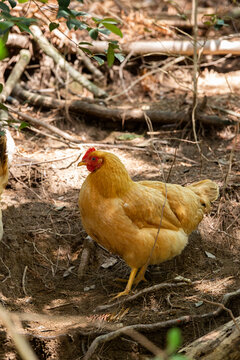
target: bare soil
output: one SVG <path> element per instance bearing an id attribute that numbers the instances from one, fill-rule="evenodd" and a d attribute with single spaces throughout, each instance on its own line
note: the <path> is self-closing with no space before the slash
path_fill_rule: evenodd
<path id="1" fill-rule="evenodd" d="M 188 245 L 180 256 L 159 266 L 149 267 L 147 274 L 148 283 L 142 283 L 132 292 L 163 282 L 173 282 L 178 275 L 198 283 L 149 293 L 123 305 L 115 306 L 106 311 L 96 312 L 97 306 L 109 303 L 112 295 L 122 290 L 125 285 L 115 279 L 119 277 L 127 278 L 129 273 L 127 265 L 120 259 L 112 266 L 106 262 L 112 256 L 96 244 L 83 279 L 79 280 L 77 274 L 86 234 L 81 224 L 77 202 L 81 185 L 87 175 L 87 169 L 77 168 L 76 163 L 69 166 L 80 154 L 80 150 L 69 148 L 57 141 L 36 135 L 28 130 L 14 135 L 17 147 L 8 185 L 2 199 L 4 229 L 5 233 L 0 245 L 0 263 L 1 301 L 5 308 L 13 312 L 46 314 L 45 320 L 23 322 L 21 331 L 26 334 L 39 359 L 81 359 L 95 337 L 105 332 L 101 326 L 83 327 L 84 322 L 103 320 L 110 325 L 152 324 L 186 315 L 201 314 L 214 310 L 217 306 L 203 302 L 200 307 L 198 302 L 205 299 L 220 303 L 223 295 L 240 288 L 239 271 L 240 246 L 239 219 L 240 212 L 239 197 L 240 152 L 235 150 L 228 184 L 224 192 L 225 179 L 228 172 L 233 133 L 231 128 L 216 131 L 208 129 L 200 145 L 204 156 L 201 160 L 197 147 L 191 140 L 190 132 L 182 139 L 183 130 L 160 131 L 158 135 L 161 163 L 158 157 L 146 143 L 146 136 L 130 140 L 119 140 L 120 133 L 105 131 L 93 127 L 81 125 L 81 134 L 90 143 L 97 142 L 96 137 L 103 139 L 115 138 L 115 144 L 104 149 L 113 152 L 121 158 L 133 179 L 163 180 L 163 172 L 168 182 L 185 184 L 209 177 L 218 183 L 221 189 L 221 196 L 213 205 L 211 213 L 204 218 L 197 231 L 192 234 Z M 142 359 L 151 355 L 146 349 L 126 336 L 122 336 L 99 347 L 93 359 Z M 219 317 L 193 321 L 181 327 L 184 345 L 230 320 L 229 313 L 223 312 Z M 0 349 L 1 359 L 17 359 L 13 344 L 2 329 Z M 160 347 L 164 347 L 167 328 L 144 334 Z M 235 316 L 240 314 L 239 299 L 229 304 Z M 75 123 L 76 133 L 80 131 Z M 83 323 L 78 319 L 83 316 Z M 134 145 L 133 151 L 128 149 Z"/>
<path id="2" fill-rule="evenodd" d="M 146 124 L 128 124 L 104 123 L 66 111 L 36 109 L 20 101 L 16 106 L 20 111 L 50 123 L 81 139 L 82 146 L 69 146 L 65 143 L 43 135 L 43 128 L 33 128 L 18 132 L 10 128 L 16 144 L 16 153 L 10 171 L 9 183 L 1 199 L 3 211 L 4 235 L 0 245 L 0 300 L 5 309 L 18 314 L 15 324 L 20 333 L 25 334 L 38 358 L 42 360 L 81 360 L 96 337 L 122 326 L 137 324 L 153 324 L 176 319 L 184 315 L 205 314 L 216 310 L 224 295 L 240 288 L 239 266 L 240 260 L 240 191 L 240 139 L 236 125 L 220 129 L 197 126 L 197 134 L 202 156 L 193 138 L 191 121 L 186 128 L 181 124 L 169 125 L 153 124 L 154 133 L 150 136 Z M 188 280 L 185 285 L 148 292 L 129 302 L 99 311 L 98 306 L 111 303 L 112 295 L 124 289 L 125 284 L 117 281 L 119 277 L 128 279 L 129 269 L 123 261 L 95 244 L 83 277 L 79 280 L 78 271 L 87 235 L 81 224 L 77 202 L 81 185 L 88 174 L 87 170 L 76 166 L 76 159 L 89 147 L 87 143 L 115 153 L 122 160 L 133 179 L 160 180 L 183 185 L 206 178 L 216 181 L 220 187 L 220 197 L 213 205 L 211 213 L 204 218 L 199 227 L 189 238 L 189 243 L 180 256 L 159 266 L 149 266 L 146 276 L 148 282 L 139 284 L 133 294 L 151 286 L 163 283 L 176 284 L 176 278 L 180 276 Z M 181 65 L 172 66 L 168 75 L 160 71 L 141 79 L 144 73 L 157 68 L 169 61 L 165 56 L 132 57 L 120 71 L 120 64 L 116 62 L 110 70 L 106 65 L 100 68 L 105 77 L 103 86 L 111 97 L 128 88 L 138 78 L 139 82 L 121 96 L 114 99 L 110 106 L 142 108 L 149 106 L 169 112 L 192 107 L 192 61 L 185 59 Z M 171 26 L 166 34 L 156 21 L 163 14 L 170 21 L 172 15 L 179 15 L 178 7 L 191 17 L 191 1 L 170 2 L 146 1 L 121 2 L 124 8 L 119 10 L 119 1 L 87 2 L 90 13 L 108 17 L 119 16 L 123 21 L 124 41 L 170 38 L 180 39 L 179 34 Z M 198 82 L 198 99 L 202 113 L 240 121 L 238 117 L 227 114 L 213 106 L 239 112 L 239 56 L 214 56 L 202 56 Z M 68 100 L 81 97 L 94 97 L 88 91 L 69 81 L 67 74 L 49 61 L 42 51 L 34 51 L 36 44 L 31 48 L 33 59 L 20 81 L 30 91 L 44 89 L 46 94 Z M 115 339 L 99 345 L 92 359 L 109 360 L 144 359 L 154 357 L 142 344 L 123 333 Z M 186 324 L 180 323 L 184 345 L 189 343 L 230 320 L 230 313 L 223 310 L 218 317 L 213 317 L 193 319 Z M 228 25 L 221 29 L 200 27 L 198 36 L 214 38 L 240 32 L 239 18 L 224 18 Z M 5 329 L 0 329 L 0 359 L 8 360 L 19 359 L 13 343 Z M 80 72 L 90 74 L 75 54 L 71 59 L 70 49 L 64 50 L 65 42 L 54 37 L 46 24 L 44 34 L 64 53 Z M 145 336 L 160 348 L 165 348 L 167 326 L 143 332 Z M 210 13 L 224 14 L 236 4 L 225 0 L 218 4 L 212 0 L 199 2 L 201 8 L 213 8 Z M 1 62 L 0 67 L 1 77 L 6 80 L 17 57 L 16 47 L 9 49 L 14 56 Z M 228 305 L 235 317 L 240 315 L 239 299 L 235 298 Z M 28 15 L 37 12 L 39 5 L 26 3 Z M 89 37 L 84 38 L 80 30 L 79 39 L 89 41 Z M 159 152 L 159 157 L 153 150 L 153 141 Z M 190 31 L 188 26 L 183 31 Z"/>

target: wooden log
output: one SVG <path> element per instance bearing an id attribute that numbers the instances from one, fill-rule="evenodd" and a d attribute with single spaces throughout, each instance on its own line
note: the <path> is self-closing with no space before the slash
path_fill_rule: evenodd
<path id="1" fill-rule="evenodd" d="M 141 122 L 145 122 L 145 113 L 154 123 L 167 124 L 175 124 L 179 122 L 189 123 L 190 119 L 188 109 L 180 110 L 176 112 L 170 111 L 162 111 L 153 109 L 145 110 L 138 107 L 126 109 L 116 108 L 110 108 L 96 104 L 92 104 L 86 101 L 78 100 L 68 101 L 56 99 L 50 97 L 32 93 L 24 89 L 18 84 L 17 84 L 13 90 L 13 95 L 35 106 L 51 108 L 63 109 L 68 106 L 69 111 L 76 113 L 79 115 L 86 115 L 93 118 L 100 119 L 103 121 L 107 120 L 124 124 L 129 121 Z M 235 123 L 226 119 L 222 119 L 215 115 L 209 115 L 200 113 L 196 113 L 197 119 L 204 124 L 212 126 L 221 126 L 233 124 Z"/>
<path id="2" fill-rule="evenodd" d="M 134 55 L 155 54 L 174 55 L 185 55 L 189 56 L 193 55 L 193 42 L 188 40 L 170 40 L 160 39 L 157 41 L 143 41 L 129 42 L 125 44 L 121 44 L 121 49 L 123 53 L 131 53 Z M 227 40 L 211 39 L 206 41 L 204 40 L 198 40 L 197 44 L 198 50 L 203 49 L 203 54 L 220 55 L 232 54 L 239 55 L 240 53 L 240 40 L 235 40 L 231 41 Z M 90 48 L 92 52 L 104 52 L 107 48 L 109 44 L 105 41 L 92 41 L 93 46 Z"/>
<path id="3" fill-rule="evenodd" d="M 188 359 L 195 360 L 240 360 L 240 333 L 239 329 L 240 323 L 240 316 L 234 320 L 236 320 L 236 325 L 233 320 L 219 327 L 213 331 L 196 340 L 185 347 L 186 348 L 181 349 L 180 353 L 186 355 Z"/>
<path id="4" fill-rule="evenodd" d="M 36 25 L 31 25 L 30 28 L 34 39 L 45 53 L 49 56 L 53 58 L 54 62 L 59 65 L 61 69 L 68 72 L 73 79 L 79 83 L 84 87 L 94 94 L 95 97 L 100 98 L 106 98 L 108 95 L 104 90 L 98 87 L 84 76 L 77 71 L 72 65 L 67 62 L 64 58 L 57 50 L 47 39 L 43 34 L 40 28 Z"/>

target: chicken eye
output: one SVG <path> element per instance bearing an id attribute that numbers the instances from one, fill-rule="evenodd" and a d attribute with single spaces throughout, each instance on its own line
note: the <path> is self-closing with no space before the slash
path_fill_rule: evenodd
<path id="1" fill-rule="evenodd" d="M 92 157 L 91 161 L 92 159 L 92 161 L 96 161 L 96 157 Z"/>

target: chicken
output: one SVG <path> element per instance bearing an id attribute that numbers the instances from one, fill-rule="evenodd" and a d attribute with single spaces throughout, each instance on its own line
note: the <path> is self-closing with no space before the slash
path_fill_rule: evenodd
<path id="1" fill-rule="evenodd" d="M 8 168 L 11 162 L 14 151 L 15 145 L 10 133 L 8 130 L 1 130 L 1 127 L 0 130 L 0 198 L 7 184 L 8 180 L 9 172 Z M 2 211 L 0 207 L 0 240 L 2 239 L 3 233 L 2 215 Z"/>
<path id="2" fill-rule="evenodd" d="M 82 223 L 87 233 L 98 243 L 111 252 L 120 256 L 132 268 L 125 290 L 116 296 L 128 295 L 133 284 L 138 284 L 141 280 L 145 280 L 144 275 L 149 264 L 159 264 L 180 254 L 187 244 L 189 235 L 198 225 L 210 208 L 211 202 L 217 199 L 219 192 L 218 185 L 210 180 L 203 180 L 184 187 L 176 184 L 167 184 L 157 181 L 142 181 L 134 182 L 130 177 L 125 167 L 117 156 L 108 152 L 100 151 L 90 148 L 85 154 L 78 166 L 85 165 L 90 172 L 81 188 L 78 201 Z"/>

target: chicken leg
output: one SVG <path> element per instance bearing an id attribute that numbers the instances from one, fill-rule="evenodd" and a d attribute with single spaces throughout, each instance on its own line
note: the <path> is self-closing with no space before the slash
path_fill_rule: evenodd
<path id="1" fill-rule="evenodd" d="M 146 270 L 148 266 L 148 264 L 146 264 L 142 266 L 139 271 L 137 276 L 136 277 L 134 281 L 134 285 L 136 286 L 140 283 L 138 282 L 144 281 L 144 282 L 148 281 L 146 280 L 144 275 L 145 275 Z"/>
<path id="2" fill-rule="evenodd" d="M 119 293 L 115 296 L 114 297 L 113 299 L 115 299 L 122 296 L 127 295 L 128 295 L 131 290 L 135 278 L 138 270 L 138 268 L 132 268 L 131 271 L 128 281 L 128 282 L 124 291 Z"/>

